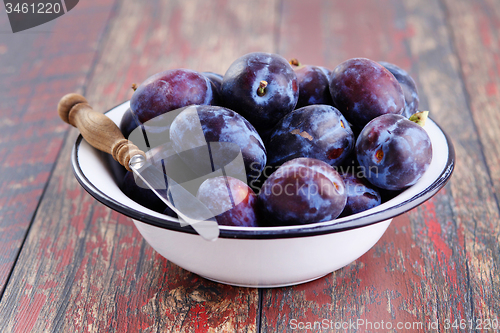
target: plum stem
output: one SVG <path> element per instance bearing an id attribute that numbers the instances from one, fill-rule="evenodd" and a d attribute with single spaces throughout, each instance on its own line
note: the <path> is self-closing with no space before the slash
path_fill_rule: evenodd
<path id="1" fill-rule="evenodd" d="M 260 81 L 259 87 L 258 87 L 257 91 L 257 95 L 261 97 L 265 95 L 266 91 L 266 88 L 268 84 L 267 81 Z"/>
<path id="2" fill-rule="evenodd" d="M 421 111 L 414 114 L 409 117 L 409 120 L 423 127 L 425 126 L 426 118 L 427 120 L 429 111 Z"/>
<path id="3" fill-rule="evenodd" d="M 133 83 L 131 87 L 134 91 L 136 91 L 138 87 L 136 83 Z"/>
<path id="4" fill-rule="evenodd" d="M 297 60 L 299 59 L 293 58 L 289 61 L 290 65 L 295 66 L 299 66 L 301 65 L 299 61 Z"/>

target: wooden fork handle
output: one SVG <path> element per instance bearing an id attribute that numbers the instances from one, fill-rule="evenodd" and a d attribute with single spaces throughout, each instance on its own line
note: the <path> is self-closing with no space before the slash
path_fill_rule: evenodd
<path id="1" fill-rule="evenodd" d="M 63 96 L 58 105 L 58 113 L 62 120 L 78 129 L 86 141 L 95 148 L 112 155 L 114 159 L 130 171 L 129 162 L 131 158 L 136 155 L 141 155 L 145 158 L 146 154 L 135 145 L 124 137 L 117 125 L 109 118 L 101 113 L 94 111 L 83 96 L 74 93 Z"/>

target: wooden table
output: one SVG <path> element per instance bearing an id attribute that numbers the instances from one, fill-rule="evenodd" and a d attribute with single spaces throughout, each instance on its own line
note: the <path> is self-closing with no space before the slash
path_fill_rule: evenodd
<path id="1" fill-rule="evenodd" d="M 500 159 L 500 0 L 324 0 L 178 1 L 86 0 L 50 24 L 12 35 L 4 11 L 0 21 L 1 174 L 0 179 L 0 332 L 266 332 L 321 331 L 393 332 L 428 331 L 492 331 L 500 319 L 500 226 L 499 221 Z M 344 60 L 360 56 L 394 63 L 410 72 L 419 87 L 421 106 L 452 138 L 458 159 L 452 179 L 433 199 L 394 220 L 380 241 L 365 255 L 344 268 L 315 281 L 293 287 L 270 289 L 237 288 L 210 282 L 176 266 L 157 254 L 142 238 L 129 219 L 110 210 L 89 196 L 73 177 L 69 155 L 78 133 L 60 120 L 55 112 L 58 99 L 70 91 L 84 94 L 97 110 L 104 111 L 131 97 L 130 86 L 159 71 L 179 67 L 223 73 L 234 59 L 251 51 L 277 52 L 285 57 L 332 68 Z M 328 323 L 329 329 L 305 329 L 316 322 Z"/>

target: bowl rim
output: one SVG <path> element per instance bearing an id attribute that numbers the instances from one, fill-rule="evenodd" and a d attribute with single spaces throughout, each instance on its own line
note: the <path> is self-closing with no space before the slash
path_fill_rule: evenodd
<path id="1" fill-rule="evenodd" d="M 341 222 L 328 224 L 310 224 L 299 227 L 295 226 L 291 229 L 271 227 L 250 228 L 246 227 L 230 227 L 220 226 L 219 238 L 246 239 L 269 239 L 290 238 L 314 236 L 357 229 L 394 218 L 416 207 L 434 196 L 448 182 L 454 169 L 455 163 L 455 151 L 451 140 L 438 124 L 434 123 L 445 138 L 448 149 L 448 158 L 440 175 L 428 186 L 421 192 L 399 203 L 384 210 L 358 217 L 348 218 Z M 110 197 L 94 185 L 86 176 L 79 163 L 78 154 L 83 138 L 80 133 L 73 146 L 71 160 L 74 175 L 82 187 L 93 197 L 98 201 L 112 209 L 135 220 L 161 228 L 185 233 L 198 234 L 191 226 L 182 226 L 177 220 L 170 220 L 168 216 L 164 219 L 131 208 Z M 130 102 L 126 101 L 105 112 L 106 114 Z M 355 224 L 351 223 L 353 220 L 357 220 Z"/>

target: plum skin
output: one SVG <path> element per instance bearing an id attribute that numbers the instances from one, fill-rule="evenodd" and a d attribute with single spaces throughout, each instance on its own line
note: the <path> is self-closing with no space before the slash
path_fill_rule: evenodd
<path id="1" fill-rule="evenodd" d="M 125 195 L 141 205 L 160 213 L 174 217 L 178 217 L 154 192 L 145 185 L 141 179 L 136 177 L 132 172 L 126 171 L 119 185 L 119 187 Z M 166 174 L 180 184 L 191 180 L 197 177 L 184 163 L 175 152 L 171 144 L 167 143 L 163 145 L 153 148 L 149 152 L 150 156 L 148 158 L 149 162 L 153 164 L 158 170 L 165 170 Z M 159 193 L 165 197 L 167 196 L 167 189 L 156 189 Z M 125 172 L 125 167 L 120 166 Z"/>
<path id="2" fill-rule="evenodd" d="M 155 74 L 144 81 L 137 89 L 132 96 L 130 103 L 130 107 L 137 117 L 140 123 L 144 123 L 149 120 L 164 113 L 183 107 L 195 104 L 198 105 L 208 105 L 214 102 L 214 94 L 211 81 L 205 76 L 195 71 L 187 69 L 172 69 Z"/>
<path id="3" fill-rule="evenodd" d="M 258 226 L 257 210 L 256 206 L 257 202 L 257 197 L 252 189 L 246 184 L 240 180 L 232 177 L 219 176 L 205 180 L 200 186 L 198 190 L 197 197 L 214 215 L 216 220 L 219 225 L 254 227 Z"/>
<path id="4" fill-rule="evenodd" d="M 333 167 L 322 161 L 310 158 L 298 158 L 285 163 L 265 181 L 258 195 L 258 203 L 263 225 L 272 226 L 300 225 L 331 220 L 339 216 L 345 206 L 347 196 L 345 186 L 341 176 Z"/>
<path id="5" fill-rule="evenodd" d="M 297 104 L 299 93 L 296 74 L 286 59 L 276 54 L 260 52 L 254 52 L 242 56 L 232 63 L 224 75 L 221 87 L 221 94 L 224 106 L 240 114 L 252 124 L 260 133 L 271 128 L 284 116 L 293 110 Z M 265 81 L 267 85 L 262 96 L 257 93 L 261 81 Z"/>
<path id="6" fill-rule="evenodd" d="M 394 191 L 404 189 L 416 183 L 428 168 L 432 158 L 432 144 L 427 132 L 419 125 L 400 115 L 387 114 L 376 118 L 367 124 L 360 134 L 356 142 L 356 155 L 360 166 L 363 170 L 366 179 L 372 184 L 383 189 Z"/>
<path id="7" fill-rule="evenodd" d="M 364 58 L 352 58 L 338 65 L 332 72 L 330 78 L 330 91 L 334 104 L 352 125 L 359 128 L 363 128 L 369 121 L 383 114 L 402 114 L 405 104 L 403 92 L 401 86 L 394 76 L 385 68 L 377 62 Z"/>
<path id="8" fill-rule="evenodd" d="M 209 142 L 230 142 L 239 146 L 243 159 L 247 176 L 250 179 L 258 176 L 265 166 L 267 161 L 267 153 L 263 142 L 256 130 L 247 120 L 237 113 L 224 107 L 202 105 L 189 108 L 184 110 L 175 118 L 171 125 L 170 132 L 170 138 L 176 151 L 180 154 L 181 152 L 191 148 L 199 147 Z M 194 119 L 199 119 L 203 132 L 203 138 L 197 138 L 196 130 L 192 125 Z M 195 160 L 188 163 L 199 163 L 199 160 Z"/>
<path id="9" fill-rule="evenodd" d="M 341 113 L 335 108 L 329 105 L 319 105 L 311 105 L 295 110 L 287 115 L 275 126 L 267 144 L 269 165 L 278 166 L 289 160 L 300 157 L 307 157 L 319 159 L 333 166 L 340 165 L 346 156 L 350 154 L 354 147 L 354 135 L 347 121 Z"/>

